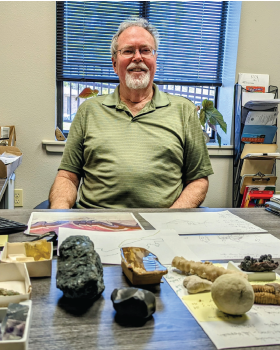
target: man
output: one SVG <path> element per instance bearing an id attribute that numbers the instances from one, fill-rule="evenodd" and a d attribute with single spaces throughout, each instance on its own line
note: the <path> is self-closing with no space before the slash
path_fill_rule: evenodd
<path id="1" fill-rule="evenodd" d="M 80 179 L 83 178 L 79 194 L 78 208 L 110 208 L 143 207 L 190 208 L 197 207 L 204 201 L 208 188 L 208 175 L 213 173 L 203 135 L 194 104 L 183 97 L 166 94 L 160 91 L 153 81 L 156 69 L 158 42 L 158 32 L 144 19 L 134 19 L 121 24 L 111 43 L 112 60 L 114 71 L 119 77 L 120 84 L 112 94 L 89 99 L 80 106 L 71 127 L 58 173 L 50 192 L 50 207 L 56 209 L 68 209 L 75 205 Z"/>

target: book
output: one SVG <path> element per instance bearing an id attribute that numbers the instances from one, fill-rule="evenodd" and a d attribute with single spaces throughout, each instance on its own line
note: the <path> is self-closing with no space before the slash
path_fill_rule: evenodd
<path id="1" fill-rule="evenodd" d="M 280 212 L 280 204 L 272 201 L 268 201 L 265 206 L 270 208 L 271 209 L 275 211 Z"/>
<path id="2" fill-rule="evenodd" d="M 270 144 L 272 143 L 277 130 L 277 126 L 267 125 L 245 125 L 243 129 L 243 132 L 241 137 L 241 141 L 245 143 L 261 143 Z"/>
<path id="3" fill-rule="evenodd" d="M 243 208 L 248 208 L 265 207 L 266 202 L 270 201 L 270 200 L 275 192 L 275 186 L 257 186 L 253 185 L 251 186 L 246 186 L 243 196 L 241 206 Z"/>

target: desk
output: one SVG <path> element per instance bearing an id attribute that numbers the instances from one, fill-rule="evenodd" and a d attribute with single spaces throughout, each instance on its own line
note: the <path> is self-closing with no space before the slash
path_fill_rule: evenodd
<path id="1" fill-rule="evenodd" d="M 11 174 L 9 178 L 0 178 L 0 208 L 3 209 L 14 209 L 14 191 L 15 173 Z"/>
<path id="2" fill-rule="evenodd" d="M 137 349 L 141 350 L 148 349 L 169 350 L 194 349 L 199 350 L 216 348 L 171 288 L 166 282 L 150 289 L 156 296 L 157 310 L 151 319 L 142 327 L 127 327 L 119 325 L 114 319 L 115 314 L 110 297 L 113 289 L 128 286 L 128 282 L 122 273 L 121 266 L 104 266 L 104 274 L 105 290 L 99 299 L 95 301 L 89 309 L 75 308 L 74 301 L 72 306 L 66 305 L 62 297 L 62 292 L 56 288 L 56 257 L 53 262 L 53 272 L 51 278 L 31 278 L 32 290 L 33 312 L 30 335 L 29 350 L 52 350 L 105 349 L 124 350 Z M 226 209 L 234 214 L 265 229 L 276 237 L 280 239 L 280 232 L 279 228 L 280 218 L 269 213 L 262 209 Z M 22 222 L 27 223 L 32 210 L 18 210 L 0 210 L 0 216 Z M 169 209 L 135 209 L 123 211 L 133 212 L 139 220 L 137 213 L 146 212 L 165 212 Z M 26 241 L 32 239 L 20 233 L 9 236 L 9 241 Z M 245 348 L 251 350 L 280 349 L 280 345 L 275 346 Z M 223 209 L 210 209 L 177 210 L 180 211 L 217 211 Z M 143 225 L 146 221 L 140 220 Z M 87 210 L 93 212 L 99 210 Z M 147 230 L 150 226 L 146 224 Z"/>

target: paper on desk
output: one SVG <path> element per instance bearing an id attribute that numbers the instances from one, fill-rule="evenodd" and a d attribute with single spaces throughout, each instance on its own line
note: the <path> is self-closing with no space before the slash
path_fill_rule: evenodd
<path id="1" fill-rule="evenodd" d="M 242 316 L 232 316 L 224 314 L 218 310 L 212 299 L 210 292 L 200 293 L 189 296 L 186 289 L 183 285 L 183 281 L 186 276 L 175 268 L 169 267 L 168 274 L 163 277 L 176 293 L 218 349 L 233 348 L 238 347 L 280 344 L 280 329 L 279 306 L 275 305 L 260 305 L 254 304 L 251 310 Z M 280 283 L 278 274 L 276 280 L 271 282 Z M 258 282 L 258 284 L 264 284 L 268 282 Z M 220 264 L 225 268 L 227 264 Z"/>
<path id="2" fill-rule="evenodd" d="M 7 241 L 8 243 L 8 235 L 0 235 L 0 247 L 3 247 L 4 246 Z"/>
<path id="3" fill-rule="evenodd" d="M 223 260 L 242 259 L 247 255 L 257 258 L 264 254 L 271 254 L 275 258 L 280 258 L 280 240 L 270 234 L 262 234 L 254 235 L 250 234 L 234 235 L 210 235 L 188 236 L 182 236 L 190 250 L 197 256 L 199 260 Z"/>
<path id="4" fill-rule="evenodd" d="M 108 232 L 116 231 L 143 230 L 141 225 L 132 213 L 120 212 L 82 212 L 84 211 L 74 212 L 70 211 L 68 212 L 33 212 L 30 217 L 28 223 L 28 228 L 25 232 L 25 234 L 38 235 L 53 231 L 58 232 L 58 228 L 61 227 L 80 229 L 87 230 L 110 231 Z"/>
<path id="5" fill-rule="evenodd" d="M 218 349 L 258 346 L 280 344 L 280 322 L 278 306 L 274 305 L 259 305 L 255 304 L 245 315 L 239 316 L 233 316 L 227 315 L 218 310 L 211 297 L 211 293 L 205 293 L 204 295 L 195 297 L 191 296 L 187 296 L 183 297 L 183 301 L 209 337 Z"/>
<path id="6" fill-rule="evenodd" d="M 278 112 L 274 111 L 249 111 L 246 118 L 245 125 L 275 125 L 277 121 L 277 118 Z"/>
<path id="7" fill-rule="evenodd" d="M 156 229 L 174 229 L 179 235 L 192 234 L 209 234 L 232 233 L 244 233 L 267 232 L 267 231 L 250 223 L 227 211 L 221 211 L 217 212 L 175 212 L 153 213 L 140 213 L 140 215 Z"/>
<path id="8" fill-rule="evenodd" d="M 150 251 L 158 257 L 159 261 L 163 264 L 170 264 L 175 256 L 186 256 L 191 260 L 197 260 L 196 256 L 187 246 L 184 240 L 173 230 L 155 230 L 127 231 L 125 232 L 121 231 L 109 232 L 87 231 L 75 229 L 59 228 L 58 241 L 58 255 L 60 245 L 67 237 L 75 235 L 84 235 L 89 237 L 94 244 L 94 248 L 100 256 L 102 264 L 121 264 L 120 249 L 122 247 L 141 247 Z"/>

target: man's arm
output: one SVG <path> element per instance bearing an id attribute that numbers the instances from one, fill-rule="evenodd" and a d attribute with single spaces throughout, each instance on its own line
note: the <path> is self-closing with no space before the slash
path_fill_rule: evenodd
<path id="1" fill-rule="evenodd" d="M 204 177 L 199 179 L 191 181 L 188 182 L 187 185 L 179 197 L 173 204 L 170 208 L 172 209 L 181 208 L 195 208 L 201 205 L 205 198 L 207 193 L 209 184 L 208 177 Z"/>
<path id="2" fill-rule="evenodd" d="M 76 174 L 68 171 L 63 170 L 59 170 L 59 171 L 51 188 L 49 196 L 50 205 L 50 209 L 70 209 L 74 206 L 77 196 L 77 192 L 79 185 L 80 181 L 80 177 Z"/>

